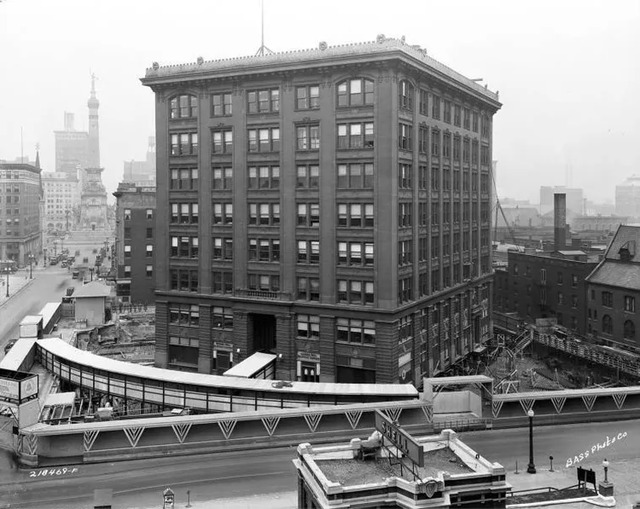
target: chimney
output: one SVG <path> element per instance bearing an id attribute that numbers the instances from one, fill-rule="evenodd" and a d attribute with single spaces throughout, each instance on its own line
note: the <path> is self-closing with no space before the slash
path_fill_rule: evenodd
<path id="1" fill-rule="evenodd" d="M 554 193 L 554 250 L 557 251 L 564 250 L 566 246 L 566 193 Z"/>
<path id="2" fill-rule="evenodd" d="M 64 115 L 64 127 L 65 131 L 74 131 L 74 115 L 73 113 L 65 112 Z"/>

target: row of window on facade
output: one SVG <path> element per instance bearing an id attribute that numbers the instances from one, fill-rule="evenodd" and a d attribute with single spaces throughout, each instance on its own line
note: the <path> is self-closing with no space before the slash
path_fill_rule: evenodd
<path id="1" fill-rule="evenodd" d="M 451 331 L 455 335 L 472 325 L 468 314 L 469 295 L 445 301 L 422 309 L 414 315 L 406 315 L 398 320 L 398 344 L 401 346 L 413 339 L 415 326 L 419 327 L 419 335 L 422 343 L 427 342 L 429 335 L 431 341 L 437 343 L 448 341 Z M 339 341 L 364 345 L 375 345 L 376 325 L 374 321 L 339 317 L 335 321 L 335 337 Z M 201 323 L 201 310 L 198 304 L 170 304 L 168 311 L 169 325 L 174 327 L 199 328 Z M 296 314 L 296 338 L 307 340 L 320 340 L 320 317 L 312 314 Z M 231 331 L 234 326 L 233 309 L 222 306 L 213 306 L 210 310 L 210 328 Z"/>
<path id="2" fill-rule="evenodd" d="M 443 132 L 436 128 L 431 129 L 421 126 L 418 130 L 418 153 L 457 162 L 487 165 L 491 162 L 489 146 L 485 144 L 480 145 L 478 140 L 460 136 L 447 131 Z M 374 122 L 357 122 L 337 125 L 337 149 L 372 149 L 374 145 Z M 258 129 L 248 129 L 247 134 L 247 152 L 252 153 L 264 153 L 279 152 L 281 148 L 280 128 L 276 127 L 266 127 Z M 172 132 L 170 142 L 170 156 L 193 156 L 198 154 L 198 134 L 194 132 Z M 318 151 L 320 147 L 320 125 L 315 125 L 296 126 L 296 151 Z M 212 154 L 231 154 L 233 150 L 233 129 L 228 128 L 212 130 Z M 413 125 L 399 123 L 398 148 L 409 151 L 413 150 Z"/>
<path id="3" fill-rule="evenodd" d="M 413 275 L 409 274 L 399 279 L 398 294 L 398 302 L 405 302 L 433 294 L 435 292 L 461 284 L 471 276 L 471 264 L 466 264 L 461 267 L 457 264 L 452 266 L 444 266 L 442 270 L 438 269 L 420 271 L 418 279 L 417 297 L 413 290 Z M 337 279 L 336 284 L 337 291 L 336 301 L 340 303 L 366 305 L 374 305 L 374 282 L 357 279 Z M 198 292 L 199 277 L 198 270 L 185 268 L 170 268 L 170 289 L 187 292 Z M 249 272 L 247 276 L 247 290 L 276 294 L 281 291 L 279 274 L 262 274 Z M 297 282 L 295 299 L 320 302 L 320 278 L 312 276 L 305 275 L 297 277 Z M 212 294 L 233 294 L 233 272 L 224 270 L 213 270 L 212 275 Z M 488 257 L 482 259 L 483 271 L 488 271 Z"/>
<path id="4" fill-rule="evenodd" d="M 397 170 L 398 187 L 404 189 L 412 189 L 415 178 L 419 189 L 431 191 L 478 192 L 478 172 L 462 171 L 458 169 L 431 167 L 419 164 L 417 175 L 414 175 L 413 164 L 400 162 Z M 374 189 L 374 163 L 357 163 L 340 163 L 336 165 L 337 189 Z M 272 190 L 280 188 L 281 176 L 281 167 L 275 163 L 270 165 L 249 166 L 247 170 L 247 189 L 252 190 Z M 199 177 L 197 168 L 171 168 L 170 173 L 170 190 L 197 190 Z M 296 169 L 296 187 L 303 189 L 318 189 L 320 182 L 320 166 L 316 164 L 297 164 Z M 216 191 L 233 190 L 234 169 L 230 166 L 212 166 L 212 189 Z M 480 172 L 480 193 L 489 194 L 489 173 Z M 130 219 L 130 212 L 125 211 L 125 219 Z"/>
<path id="5" fill-rule="evenodd" d="M 610 308 L 614 307 L 614 294 L 609 291 L 601 291 L 600 293 L 602 306 Z M 622 304 L 625 312 L 635 312 L 635 297 L 628 295 L 623 295 Z M 596 290 L 591 288 L 591 300 L 594 301 L 596 300 Z"/>
<path id="6" fill-rule="evenodd" d="M 480 125 L 482 137 L 489 137 L 491 128 L 491 120 L 488 115 L 445 98 L 441 98 L 438 94 L 420 88 L 418 95 L 418 113 L 477 133 Z M 374 81 L 366 78 L 355 78 L 339 82 L 336 87 L 336 107 L 349 107 L 372 106 L 374 102 Z M 246 111 L 251 114 L 279 113 L 281 105 L 279 88 L 264 88 L 266 89 L 248 91 L 246 97 Z M 198 117 L 198 101 L 195 95 L 181 95 L 172 98 L 169 103 L 170 119 L 184 119 Z M 297 86 L 295 90 L 295 110 L 320 110 L 320 86 L 316 84 Z M 233 116 L 233 95 L 229 92 L 211 94 L 210 113 L 212 117 Z M 398 87 L 399 99 L 399 107 L 411 114 L 416 97 L 414 86 L 407 80 L 401 80 Z"/>
<path id="7" fill-rule="evenodd" d="M 609 335 L 614 335 L 614 320 L 610 315 L 606 314 L 602 316 L 601 325 L 601 333 Z M 627 340 L 635 340 L 635 322 L 626 318 L 623 323 L 623 338 Z M 597 324 L 594 326 L 591 322 L 597 322 L 597 309 L 591 315 L 591 310 L 589 310 L 589 314 L 588 333 L 597 334 Z"/>
<path id="8" fill-rule="evenodd" d="M 422 227 L 448 225 L 468 227 L 471 220 L 476 225 L 478 218 L 478 209 L 465 202 L 460 208 L 460 202 L 454 202 L 452 215 L 451 202 L 432 202 L 430 209 L 427 203 L 419 203 L 417 225 Z M 374 224 L 374 205 L 370 203 L 338 203 L 336 208 L 337 216 L 336 228 L 372 228 Z M 250 203 L 248 205 L 248 226 L 279 226 L 281 222 L 280 204 L 275 202 L 263 203 Z M 172 203 L 170 205 L 170 224 L 195 225 L 199 223 L 199 207 L 197 203 Z M 312 202 L 298 203 L 296 205 L 296 224 L 300 227 L 318 228 L 320 224 L 320 204 Z M 233 203 L 214 202 L 212 208 L 212 224 L 229 226 L 233 224 Z M 400 202 L 398 206 L 398 227 L 410 229 L 413 225 L 413 202 Z M 489 223 L 489 204 L 482 202 L 480 206 L 480 221 L 483 226 Z M 468 235 L 461 237 L 461 232 L 455 232 L 454 237 L 454 245 L 459 244 L 460 238 L 468 238 Z M 488 237 L 486 242 L 482 241 L 483 245 L 488 244 Z M 484 228 L 480 233 L 485 236 Z"/>

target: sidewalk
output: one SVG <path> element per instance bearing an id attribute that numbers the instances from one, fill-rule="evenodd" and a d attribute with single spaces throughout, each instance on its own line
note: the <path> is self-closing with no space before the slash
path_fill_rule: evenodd
<path id="1" fill-rule="evenodd" d="M 9 298 L 6 297 L 7 291 L 7 278 L 5 274 L 0 274 L 0 307 L 21 290 L 33 281 L 33 279 L 29 279 L 29 269 L 19 269 L 17 272 L 9 276 Z"/>
<path id="2" fill-rule="evenodd" d="M 548 460 L 543 464 L 536 464 L 536 474 L 530 474 L 526 472 L 527 464 L 518 465 L 519 474 L 515 474 L 515 463 L 508 465 L 503 465 L 507 471 L 507 480 L 512 486 L 512 491 L 524 490 L 545 487 L 564 488 L 578 484 L 576 466 L 567 468 L 563 465 L 554 465 L 554 472 L 549 472 L 549 464 Z M 608 472 L 608 480 L 614 484 L 614 496 L 617 508 L 631 508 L 633 504 L 640 501 L 640 457 L 632 460 L 610 461 Z M 605 479 L 602 465 L 600 461 L 595 463 L 585 462 L 579 466 L 588 469 L 593 469 L 596 473 L 597 483 Z M 571 509 L 594 508 L 593 504 L 582 503 L 554 506 Z"/>

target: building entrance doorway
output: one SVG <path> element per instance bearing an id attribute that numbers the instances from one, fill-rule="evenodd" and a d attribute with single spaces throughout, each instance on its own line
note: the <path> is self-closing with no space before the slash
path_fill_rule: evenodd
<path id="1" fill-rule="evenodd" d="M 275 351 L 276 345 L 276 319 L 274 315 L 255 314 L 251 314 L 251 333 L 253 352 L 270 352 Z"/>
<path id="2" fill-rule="evenodd" d="M 306 382 L 319 382 L 318 368 L 316 363 L 304 362 L 300 362 L 300 376 L 299 380 Z"/>

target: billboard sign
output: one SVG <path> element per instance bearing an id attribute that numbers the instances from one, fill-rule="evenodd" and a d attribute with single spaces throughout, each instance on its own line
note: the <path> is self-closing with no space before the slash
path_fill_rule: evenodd
<path id="1" fill-rule="evenodd" d="M 408 433 L 402 429 L 399 425 L 395 423 L 379 410 L 375 411 L 375 428 L 394 446 L 413 462 L 420 467 L 424 466 L 424 451 L 422 446 Z"/>

